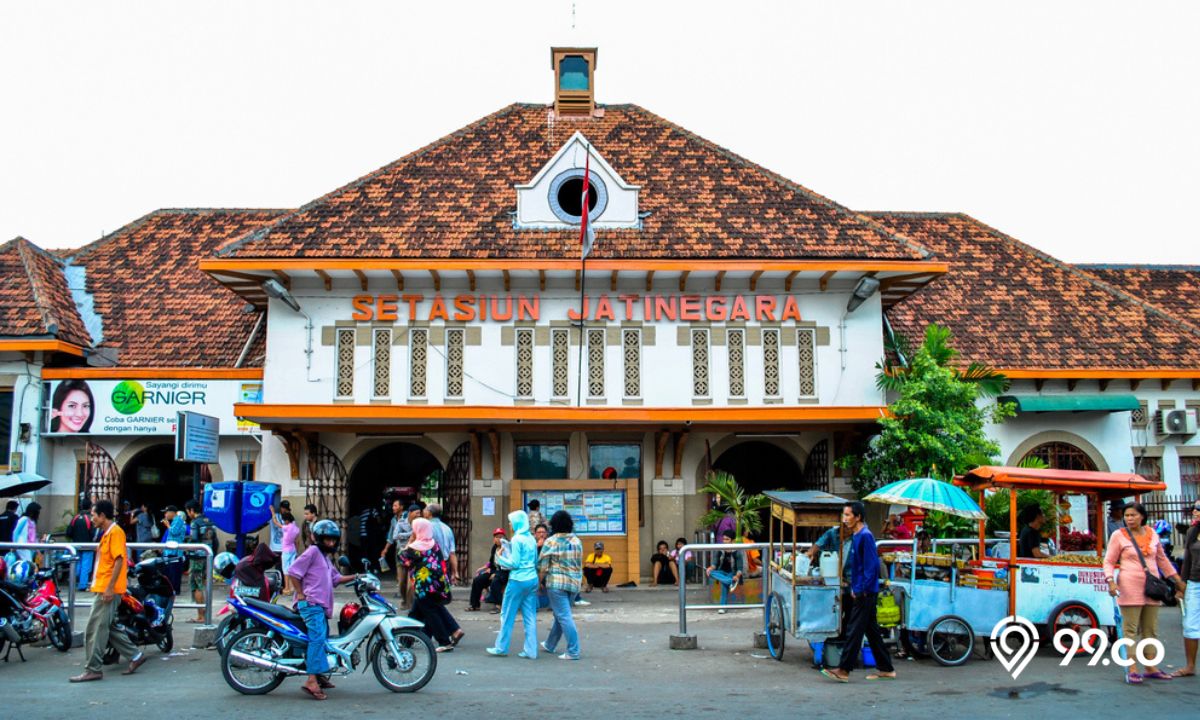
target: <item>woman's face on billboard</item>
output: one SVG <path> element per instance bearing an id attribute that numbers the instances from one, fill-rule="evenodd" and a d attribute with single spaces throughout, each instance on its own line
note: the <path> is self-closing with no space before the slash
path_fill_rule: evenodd
<path id="1" fill-rule="evenodd" d="M 73 390 L 66 395 L 60 407 L 54 411 L 59 419 L 59 432 L 70 432 L 74 433 L 81 432 L 91 415 L 92 411 L 92 406 L 87 394 L 80 390 Z"/>

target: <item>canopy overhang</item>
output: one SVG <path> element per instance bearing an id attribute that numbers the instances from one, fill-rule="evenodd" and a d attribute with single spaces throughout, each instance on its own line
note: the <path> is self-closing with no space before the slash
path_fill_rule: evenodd
<path id="1" fill-rule="evenodd" d="M 1140 410 L 1140 404 L 1136 396 L 1125 394 L 1076 394 L 1061 395 L 1007 395 L 999 398 L 1000 402 L 1013 403 L 1018 413 L 1073 412 L 1121 412 Z"/>
<path id="2" fill-rule="evenodd" d="M 976 468 L 965 475 L 956 477 L 954 484 L 976 490 L 999 488 L 1048 490 L 1052 492 L 1097 494 L 1103 500 L 1118 499 L 1167 489 L 1165 482 L 1149 480 L 1137 474 L 1026 468 L 998 466 L 984 466 Z"/>

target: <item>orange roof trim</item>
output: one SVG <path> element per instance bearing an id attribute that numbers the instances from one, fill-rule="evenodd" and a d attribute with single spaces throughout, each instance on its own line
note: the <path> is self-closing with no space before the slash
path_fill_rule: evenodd
<path id="1" fill-rule="evenodd" d="M 45 379 L 215 379 L 231 379 L 262 380 L 264 371 L 260 368 L 185 368 L 151 367 L 109 367 L 44 368 L 41 375 Z"/>
<path id="2" fill-rule="evenodd" d="M 37 340 L 15 339 L 0 339 L 0 352 L 15 352 L 30 351 L 59 352 L 83 357 L 85 353 L 84 348 L 77 345 L 58 340 L 46 339 Z"/>
<path id="3" fill-rule="evenodd" d="M 977 467 L 965 475 L 954 478 L 954 484 L 977 490 L 990 488 L 1043 489 L 1053 491 L 1095 493 L 1106 499 L 1116 499 L 1166 489 L 1166 483 L 1151 481 L 1137 474 L 994 466 Z"/>
<path id="4" fill-rule="evenodd" d="M 334 258 L 256 258 L 252 259 L 203 259 L 198 263 L 201 270 L 212 273 L 224 271 L 353 270 L 529 270 L 579 270 L 580 264 L 577 259 L 548 258 L 544 259 L 454 259 L 432 258 L 410 259 Z M 589 259 L 588 270 L 641 270 L 670 271 L 696 270 L 729 271 L 771 270 L 780 272 L 841 270 L 866 272 L 917 271 L 933 274 L 949 272 L 949 263 L 917 260 L 858 260 L 852 259 L 808 260 L 741 259 Z"/>

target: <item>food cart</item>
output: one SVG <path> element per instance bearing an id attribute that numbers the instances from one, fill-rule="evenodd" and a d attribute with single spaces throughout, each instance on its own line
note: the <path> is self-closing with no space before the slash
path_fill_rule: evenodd
<path id="1" fill-rule="evenodd" d="M 786 634 L 815 643 L 839 635 L 841 630 L 840 543 L 837 552 L 837 571 L 832 578 L 818 574 L 798 572 L 803 565 L 798 559 L 809 543 L 798 540 L 801 528 L 818 528 L 823 530 L 840 525 L 842 509 L 848 500 L 828 493 L 818 491 L 776 492 L 765 493 L 771 502 L 769 525 L 770 562 L 768 592 L 764 608 L 765 633 L 769 652 L 776 659 L 782 659 Z"/>
<path id="2" fill-rule="evenodd" d="M 883 554 L 892 586 L 901 588 L 905 597 L 900 639 L 913 654 L 933 656 L 940 664 L 951 666 L 964 664 L 973 652 L 976 636 L 989 637 L 994 626 L 1004 618 L 1014 614 L 1043 627 L 1042 638 L 1050 638 L 1063 626 L 1083 631 L 1092 628 L 1106 628 L 1111 633 L 1116 623 L 1113 597 L 1109 596 L 1102 566 L 1106 524 L 1104 502 L 1164 489 L 1166 484 L 1130 474 L 986 466 L 954 479 L 956 485 L 978 492 L 980 507 L 984 507 L 987 492 L 1009 492 L 1009 544 L 1004 557 L 987 557 L 986 520 L 980 520 L 978 540 L 955 541 L 960 547 L 974 546 L 969 557 L 921 553 L 915 540 L 910 551 Z M 1032 489 L 1051 491 L 1061 501 L 1065 495 L 1081 494 L 1089 497 L 1095 509 L 1096 550 L 1041 558 L 1017 558 L 1017 490 Z"/>

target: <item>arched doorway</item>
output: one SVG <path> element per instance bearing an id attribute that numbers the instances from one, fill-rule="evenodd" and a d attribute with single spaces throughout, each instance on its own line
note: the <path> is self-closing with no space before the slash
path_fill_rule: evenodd
<path id="1" fill-rule="evenodd" d="M 181 509 L 185 502 L 193 498 L 193 464 L 175 462 L 173 444 L 165 443 L 151 446 L 136 455 L 121 468 L 121 500 L 129 500 L 135 508 L 144 502 L 157 517 L 164 506 L 173 505 Z"/>
<path id="2" fill-rule="evenodd" d="M 745 441 L 724 451 L 713 463 L 713 469 L 731 473 L 748 495 L 775 489 L 801 490 L 804 484 L 804 474 L 800 465 L 787 451 L 771 443 L 760 441 Z"/>
<path id="3" fill-rule="evenodd" d="M 1034 457 L 1040 459 L 1052 469 L 1062 470 L 1097 471 L 1097 465 L 1085 451 L 1069 443 L 1056 441 L 1041 444 L 1033 448 L 1026 453 L 1023 459 Z"/>
<path id="4" fill-rule="evenodd" d="M 348 478 L 347 519 L 348 546 L 352 558 L 358 567 L 359 558 L 375 559 L 386 542 L 386 533 L 391 516 L 390 501 L 399 497 L 405 504 L 420 499 L 427 503 L 441 501 L 441 483 L 443 467 L 431 453 L 416 444 L 398 441 L 379 446 L 369 451 L 356 462 Z"/>

